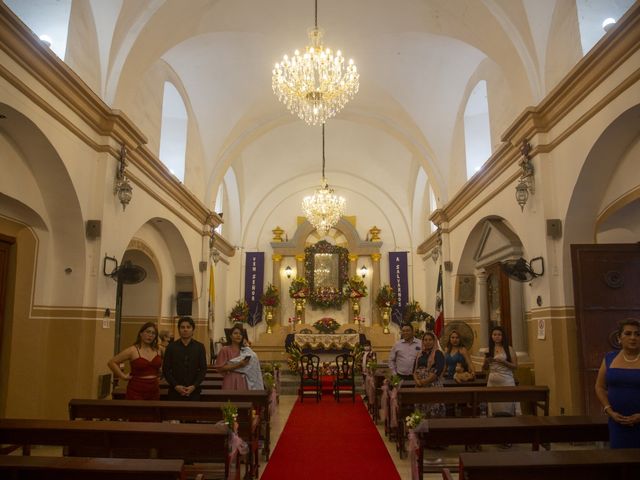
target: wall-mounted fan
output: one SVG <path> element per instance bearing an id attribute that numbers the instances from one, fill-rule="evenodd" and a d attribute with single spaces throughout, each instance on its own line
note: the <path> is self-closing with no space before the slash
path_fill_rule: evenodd
<path id="1" fill-rule="evenodd" d="M 136 284 L 142 282 L 146 277 L 146 272 L 143 267 L 134 264 L 129 260 L 125 260 L 119 267 L 117 264 L 117 260 L 112 257 L 105 257 L 103 265 L 103 273 L 118 282 L 125 284 Z M 106 272 L 106 261 L 108 260 L 115 261 L 116 267 L 109 273 Z"/>
<path id="2" fill-rule="evenodd" d="M 133 264 L 130 260 L 126 260 L 119 266 L 116 258 L 105 255 L 103 262 L 103 274 L 110 277 L 117 282 L 116 297 L 115 328 L 115 334 L 114 351 L 116 355 L 120 350 L 121 325 L 122 309 L 123 285 L 127 284 L 130 285 L 140 283 L 145 279 L 147 274 L 145 269 L 138 265 Z M 111 272 L 107 273 L 106 268 L 107 261 L 115 263 L 115 267 Z"/>
<path id="3" fill-rule="evenodd" d="M 520 258 L 501 262 L 501 268 L 509 277 L 511 279 L 521 282 L 527 282 L 544 274 L 544 262 L 542 257 L 536 257 L 527 262 L 524 258 Z M 539 269 L 534 269 L 533 264 L 535 263 L 539 264 Z"/>

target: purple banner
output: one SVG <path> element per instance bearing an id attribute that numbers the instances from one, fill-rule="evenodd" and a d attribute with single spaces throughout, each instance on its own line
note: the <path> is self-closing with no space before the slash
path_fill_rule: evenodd
<path id="1" fill-rule="evenodd" d="M 249 325 L 254 326 L 262 320 L 262 307 L 260 300 L 263 293 L 264 269 L 264 252 L 246 252 L 245 279 L 245 300 L 249 307 L 249 317 L 248 321 Z"/>
<path id="2" fill-rule="evenodd" d="M 408 252 L 389 252 L 389 263 L 390 285 L 396 293 L 397 303 L 392 309 L 392 321 L 398 325 L 402 325 L 402 314 L 403 308 L 408 304 Z"/>

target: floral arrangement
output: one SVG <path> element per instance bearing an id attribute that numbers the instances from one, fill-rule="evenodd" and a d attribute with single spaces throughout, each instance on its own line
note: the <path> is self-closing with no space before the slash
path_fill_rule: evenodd
<path id="1" fill-rule="evenodd" d="M 421 422 L 424 418 L 423 414 L 419 411 L 415 411 L 410 415 L 406 417 L 405 418 L 405 424 L 408 430 L 409 429 L 415 429 Z"/>
<path id="2" fill-rule="evenodd" d="M 299 360 L 302 353 L 300 347 L 294 344 L 290 344 L 286 349 L 287 355 L 288 355 L 287 362 L 289 369 L 291 373 L 297 373 L 299 369 Z"/>
<path id="3" fill-rule="evenodd" d="M 315 289 L 311 298 L 313 306 L 323 309 L 334 308 L 339 308 L 345 300 L 341 290 L 333 287 L 319 287 Z"/>
<path id="4" fill-rule="evenodd" d="M 395 374 L 389 377 L 389 384 L 395 388 L 396 388 L 399 386 L 401 379 L 399 375 Z"/>
<path id="5" fill-rule="evenodd" d="M 305 278 L 301 277 L 295 277 L 292 282 L 289 289 L 289 294 L 291 298 L 305 298 L 309 296 L 309 290 L 308 283 Z"/>
<path id="6" fill-rule="evenodd" d="M 238 300 L 235 305 L 232 309 L 229 315 L 229 320 L 233 323 L 246 323 L 249 318 L 249 306 L 245 300 Z"/>
<path id="7" fill-rule="evenodd" d="M 320 366 L 320 375 L 323 376 L 335 376 L 337 372 L 336 373 L 337 368 L 335 364 L 330 362 L 323 362 Z"/>
<path id="8" fill-rule="evenodd" d="M 343 293 L 345 297 L 352 298 L 361 298 L 367 296 L 367 288 L 362 278 L 358 276 L 354 276 L 349 279 L 345 284 L 343 288 Z"/>
<path id="9" fill-rule="evenodd" d="M 341 326 L 338 322 L 332 318 L 328 317 L 324 317 L 314 323 L 313 326 L 321 333 L 333 333 Z"/>
<path id="10" fill-rule="evenodd" d="M 229 428 L 234 429 L 234 425 L 237 421 L 238 411 L 237 407 L 233 405 L 230 401 L 227 401 L 227 404 L 221 407 L 221 409 L 223 416 L 224 422 Z"/>
<path id="11" fill-rule="evenodd" d="M 426 322 L 424 327 L 428 330 L 433 330 L 433 326 L 435 325 L 435 320 L 433 316 L 423 311 L 418 301 L 411 301 L 404 307 L 403 316 L 403 323 L 422 322 Z"/>
<path id="12" fill-rule="evenodd" d="M 275 379 L 273 373 L 269 372 L 263 372 L 263 382 L 266 390 L 271 391 L 273 388 L 275 384 Z"/>
<path id="13" fill-rule="evenodd" d="M 379 308 L 388 307 L 394 307 L 397 303 L 397 297 L 395 292 L 389 284 L 382 286 L 376 298 L 376 304 Z"/>
<path id="14" fill-rule="evenodd" d="M 277 287 L 270 283 L 269 283 L 266 290 L 262 295 L 260 299 L 260 303 L 266 307 L 278 307 L 280 303 L 279 291 Z"/>

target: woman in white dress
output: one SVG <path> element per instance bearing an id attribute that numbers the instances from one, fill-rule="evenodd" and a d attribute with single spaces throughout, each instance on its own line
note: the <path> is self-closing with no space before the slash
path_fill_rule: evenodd
<path id="1" fill-rule="evenodd" d="M 513 349 L 509 344 L 507 336 L 503 328 L 498 326 L 492 329 L 489 342 L 489 351 L 486 355 L 484 363 L 483 369 L 489 368 L 489 374 L 487 380 L 487 387 L 498 386 L 515 386 L 515 379 L 513 373 L 518 367 L 516 354 Z M 519 402 L 495 402 L 489 404 L 489 416 L 511 416 L 520 415 L 521 411 Z"/>

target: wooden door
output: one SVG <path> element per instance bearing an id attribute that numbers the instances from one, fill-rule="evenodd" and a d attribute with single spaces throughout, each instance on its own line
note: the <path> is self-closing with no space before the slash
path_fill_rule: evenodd
<path id="1" fill-rule="evenodd" d="M 617 322 L 622 319 L 630 317 L 640 318 L 640 244 L 602 244 L 598 245 L 571 245 L 575 307 L 578 335 L 578 344 L 585 413 L 593 415 L 600 413 L 601 407 L 595 395 L 594 387 L 598 369 L 606 352 L 618 348 L 616 336 Z"/>
<path id="2" fill-rule="evenodd" d="M 509 284 L 509 279 L 506 273 L 502 270 L 500 262 L 486 267 L 487 279 L 487 303 L 489 312 L 488 333 L 490 338 L 492 328 L 500 325 L 505 331 L 510 343 L 512 342 L 511 329 L 511 310 Z"/>
<path id="3" fill-rule="evenodd" d="M 4 327 L 4 318 L 6 302 L 7 283 L 8 279 L 9 259 L 11 246 L 15 241 L 15 239 L 0 234 L 0 347 L 2 344 L 2 334 Z"/>

